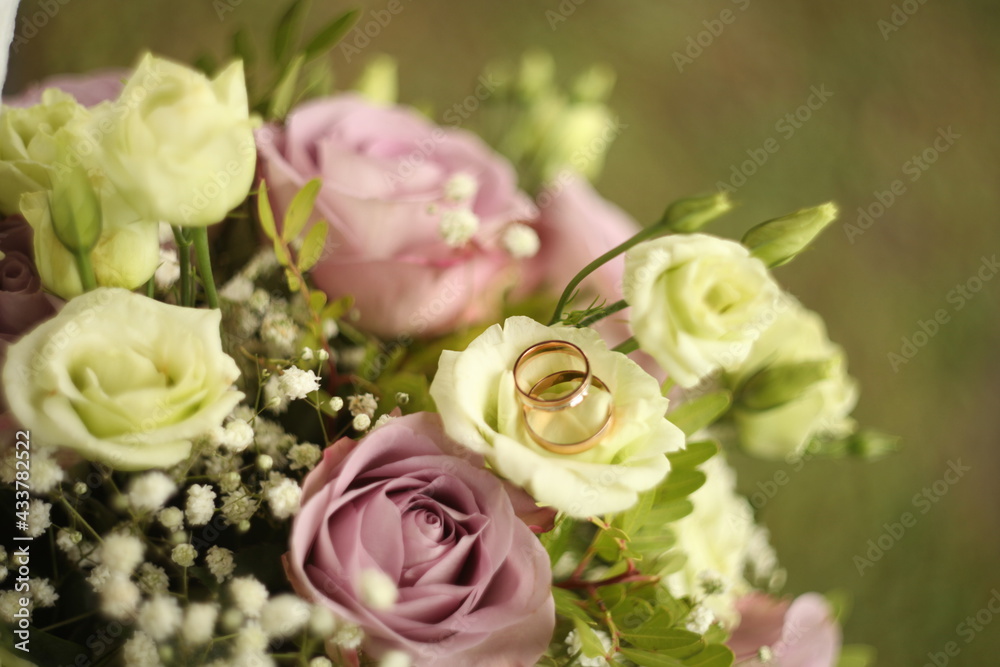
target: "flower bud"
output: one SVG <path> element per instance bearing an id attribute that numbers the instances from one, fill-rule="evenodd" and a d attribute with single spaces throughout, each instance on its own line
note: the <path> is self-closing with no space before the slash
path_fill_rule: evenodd
<path id="1" fill-rule="evenodd" d="M 77 164 L 73 166 L 54 170 L 52 177 L 52 189 L 49 195 L 49 205 L 53 231 L 56 237 L 66 249 L 75 254 L 82 253 L 89 253 L 97 243 L 101 235 L 102 217 L 100 201 L 91 183 L 89 175 L 82 165 Z"/>
<path id="2" fill-rule="evenodd" d="M 748 379 L 739 391 L 738 400 L 741 406 L 753 410 L 766 410 L 780 406 L 798 398 L 810 387 L 831 377 L 836 373 L 842 362 L 841 357 L 831 357 L 823 360 L 802 362 L 768 367 L 761 370 Z"/>
<path id="3" fill-rule="evenodd" d="M 829 202 L 819 206 L 800 210 L 792 214 L 759 224 L 748 231 L 742 239 L 742 243 L 751 250 L 752 255 L 759 258 L 770 267 L 779 266 L 788 262 L 805 249 L 821 231 L 835 219 L 838 213 L 837 207 Z"/>
<path id="4" fill-rule="evenodd" d="M 732 205 L 726 192 L 720 192 L 712 195 L 686 198 L 672 203 L 664 214 L 663 219 L 667 227 L 676 233 L 693 233 L 709 222 L 731 210 Z"/>
<path id="5" fill-rule="evenodd" d="M 375 104 L 391 105 L 396 103 L 398 95 L 398 71 L 396 59 L 384 54 L 375 57 L 367 65 L 355 85 L 356 89 L 371 102 Z"/>

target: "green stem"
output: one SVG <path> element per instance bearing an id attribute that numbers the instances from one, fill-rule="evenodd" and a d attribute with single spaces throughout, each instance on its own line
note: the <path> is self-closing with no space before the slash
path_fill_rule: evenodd
<path id="1" fill-rule="evenodd" d="M 189 307 L 193 305 L 193 286 L 191 273 L 190 250 L 191 242 L 184 229 L 177 226 L 172 226 L 172 228 L 178 248 L 178 254 L 180 269 L 181 291 L 181 305 Z"/>
<path id="2" fill-rule="evenodd" d="M 90 291 L 97 288 L 96 278 L 91 259 L 89 250 L 84 251 L 82 250 L 75 253 L 74 256 L 84 292 Z"/>
<path id="3" fill-rule="evenodd" d="M 613 348 L 613 351 L 628 354 L 639 349 L 639 344 L 635 337 L 631 337 Z"/>
<path id="4" fill-rule="evenodd" d="M 603 319 L 630 306 L 625 300 L 621 300 L 603 308 L 598 312 L 580 321 L 577 325 L 578 328 L 587 327 Z"/>
<path id="5" fill-rule="evenodd" d="M 563 292 L 560 298 L 549 324 L 551 326 L 562 320 L 563 310 L 571 299 L 580 283 L 598 268 L 642 242 L 666 233 L 670 232 L 666 216 L 652 225 L 642 230 L 626 241 L 605 253 L 587 265 L 572 279 Z"/>
<path id="6" fill-rule="evenodd" d="M 207 227 L 198 227 L 191 231 L 193 239 L 198 270 L 201 276 L 209 306 L 214 309 L 219 308 L 218 297 L 213 275 L 207 235 Z"/>
<path id="7" fill-rule="evenodd" d="M 146 288 L 146 296 L 150 298 L 155 298 L 155 281 L 152 277 L 147 281 Z"/>

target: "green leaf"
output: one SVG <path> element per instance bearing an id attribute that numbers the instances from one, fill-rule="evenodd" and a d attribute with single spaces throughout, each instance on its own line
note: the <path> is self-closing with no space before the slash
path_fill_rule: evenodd
<path id="1" fill-rule="evenodd" d="M 273 54 L 276 62 L 283 62 L 293 49 L 301 31 L 301 27 L 309 7 L 309 0 L 295 0 L 288 8 L 279 21 L 274 34 L 273 49 Z"/>
<path id="2" fill-rule="evenodd" d="M 725 414 L 732 402 L 732 396 L 730 392 L 724 390 L 704 395 L 683 404 L 667 414 L 667 419 L 689 436 L 701 429 L 711 424 Z"/>
<path id="3" fill-rule="evenodd" d="M 680 551 L 676 551 L 666 554 L 658 559 L 658 568 L 654 574 L 662 578 L 680 571 L 685 565 L 687 561 L 687 555 Z"/>
<path id="4" fill-rule="evenodd" d="M 613 521 L 613 525 L 620 528 L 625 534 L 630 535 L 634 533 L 641 527 L 645 525 L 646 519 L 654 504 L 655 496 L 655 491 L 641 493 L 637 502 L 632 507 L 616 516 Z"/>
<path id="5" fill-rule="evenodd" d="M 353 296 L 347 295 L 332 302 L 325 307 L 321 315 L 323 319 L 339 319 L 345 315 L 353 306 L 354 302 Z"/>
<path id="6" fill-rule="evenodd" d="M 710 459 L 719 452 L 719 445 L 714 441 L 697 441 L 687 443 L 684 449 L 668 453 L 667 456 L 673 469 L 684 468 L 694 468 Z"/>
<path id="7" fill-rule="evenodd" d="M 589 658 L 601 656 L 605 654 L 604 647 L 600 639 L 588 623 L 574 616 L 573 621 L 577 634 L 582 646 L 582 652 L 584 656 Z"/>
<path id="8" fill-rule="evenodd" d="M 310 292 L 309 299 L 309 303 L 310 311 L 317 313 L 321 313 L 327 301 L 327 296 L 324 292 L 317 290 Z"/>
<path id="9" fill-rule="evenodd" d="M 719 644 L 714 644 L 706 647 L 704 651 L 684 660 L 684 664 L 690 667 L 730 667 L 735 662 L 735 657 L 732 651 L 728 648 Z"/>
<path id="10" fill-rule="evenodd" d="M 305 61 L 304 55 L 298 54 L 285 70 L 279 82 L 275 88 L 271 101 L 269 112 L 271 117 L 277 119 L 284 118 L 292 104 L 300 72 Z"/>
<path id="11" fill-rule="evenodd" d="M 310 60 L 326 52 L 337 44 L 340 40 L 353 26 L 360 14 L 358 10 L 354 9 L 347 12 L 330 22 L 310 39 L 304 50 L 305 57 Z"/>
<path id="12" fill-rule="evenodd" d="M 661 526 L 678 520 L 690 514 L 693 510 L 693 503 L 686 499 L 682 499 L 664 503 L 660 503 L 650 514 L 647 521 L 649 526 Z"/>
<path id="13" fill-rule="evenodd" d="M 576 523 L 571 519 L 565 517 L 561 517 L 556 520 L 553 529 L 539 536 L 540 541 L 547 552 L 549 556 L 551 564 L 554 565 L 566 552 L 570 545 Z"/>
<path id="14" fill-rule="evenodd" d="M 836 667 L 873 667 L 877 656 L 877 650 L 872 646 L 856 644 L 842 647 L 838 662 Z"/>
<path id="15" fill-rule="evenodd" d="M 621 549 L 618 540 L 628 540 L 629 536 L 619 528 L 613 526 L 608 529 L 601 531 L 594 542 L 594 548 L 598 555 L 604 560 L 610 562 L 615 562 L 619 557 L 621 553 Z"/>
<path id="16" fill-rule="evenodd" d="M 666 483 L 658 489 L 657 498 L 658 502 L 665 502 L 685 498 L 702 486 L 706 480 L 706 475 L 701 471 L 683 468 L 671 470 L 668 475 Z"/>
<path id="17" fill-rule="evenodd" d="M 626 636 L 631 631 L 637 629 L 653 617 L 656 611 L 651 602 L 632 593 L 611 609 L 611 615 L 620 631 Z"/>
<path id="18" fill-rule="evenodd" d="M 257 196 L 257 205 L 258 217 L 262 228 L 266 236 L 273 241 L 276 240 L 277 235 L 274 216 L 267 193 L 267 185 L 265 181 L 261 180 Z"/>
<path id="19" fill-rule="evenodd" d="M 590 617 L 578 603 L 582 602 L 576 595 L 569 591 L 561 588 L 554 587 L 552 591 L 555 604 L 556 613 L 560 616 L 576 621 L 577 620 L 588 622 L 590 621 Z"/>
<path id="20" fill-rule="evenodd" d="M 621 653 L 629 660 L 642 667 L 684 667 L 684 663 L 670 656 L 646 650 L 632 649 L 621 649 Z"/>
<path id="21" fill-rule="evenodd" d="M 322 182 L 320 178 L 314 178 L 308 182 L 296 193 L 287 210 L 282 224 L 282 238 L 287 244 L 299 236 L 307 223 L 312 213 Z"/>
<path id="22" fill-rule="evenodd" d="M 701 636 L 697 633 L 672 627 L 674 620 L 670 614 L 658 612 L 635 631 L 628 634 L 626 638 L 630 643 L 638 648 L 661 651 L 676 657 L 688 657 L 702 651 L 705 646 Z"/>
<path id="23" fill-rule="evenodd" d="M 328 226 L 326 222 L 321 220 L 316 223 L 308 232 L 304 241 L 298 257 L 298 268 L 303 274 L 313 268 L 323 255 L 328 231 Z"/>

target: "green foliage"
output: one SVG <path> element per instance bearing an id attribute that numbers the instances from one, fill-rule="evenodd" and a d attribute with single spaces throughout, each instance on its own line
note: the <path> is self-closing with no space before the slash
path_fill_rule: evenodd
<path id="1" fill-rule="evenodd" d="M 730 392 L 724 390 L 704 395 L 682 404 L 667 414 L 667 419 L 683 431 L 685 435 L 690 436 L 713 423 L 724 415 L 732 404 L 732 396 Z"/>

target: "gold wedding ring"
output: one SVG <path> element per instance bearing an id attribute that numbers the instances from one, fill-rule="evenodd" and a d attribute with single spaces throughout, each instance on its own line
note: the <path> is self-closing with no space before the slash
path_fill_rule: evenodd
<path id="1" fill-rule="evenodd" d="M 514 366 L 514 382 L 522 404 L 541 410 L 554 411 L 576 406 L 580 404 L 586 396 L 591 384 L 591 374 L 589 360 L 579 347 L 569 342 L 558 340 L 547 340 L 528 347 L 517 359 Z M 543 356 L 560 353 L 579 360 L 583 366 L 579 384 L 569 392 L 554 398 L 545 399 L 534 393 L 534 384 L 525 384 L 524 376 L 529 365 Z"/>
<path id="2" fill-rule="evenodd" d="M 582 439 L 569 442 L 554 441 L 539 434 L 532 423 L 533 416 L 554 419 L 555 413 L 586 409 L 584 404 L 593 389 L 610 394 L 608 387 L 597 377 L 592 374 L 589 359 L 579 347 L 569 342 L 557 340 L 547 340 L 531 346 L 521 353 L 514 365 L 514 380 L 518 398 L 522 405 L 522 414 L 527 433 L 535 442 L 548 451 L 560 454 L 574 454 L 586 451 L 598 445 L 610 428 L 613 420 L 613 404 L 610 400 L 606 405 L 604 419 L 593 433 Z M 548 373 L 533 382 L 528 379 L 529 367 L 537 359 L 552 354 L 562 354 L 575 361 L 581 368 L 565 368 Z M 573 387 L 550 398 L 545 395 L 562 385 Z"/>

